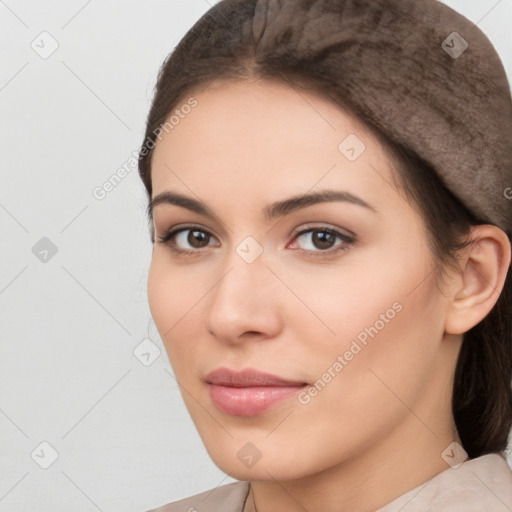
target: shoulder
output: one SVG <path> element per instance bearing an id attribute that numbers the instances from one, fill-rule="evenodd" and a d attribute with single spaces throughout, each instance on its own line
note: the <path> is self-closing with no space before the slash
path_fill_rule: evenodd
<path id="1" fill-rule="evenodd" d="M 242 512 L 249 490 L 249 482 L 236 482 L 230 484 L 224 485 L 184 499 L 170 503 L 147 512 L 215 512 L 219 511 L 226 512 Z"/>
<path id="2" fill-rule="evenodd" d="M 495 512 L 510 512 L 512 508 L 512 472 L 505 458 L 496 452 L 470 460 L 455 468 L 450 468 L 438 474 L 428 481 L 403 495 L 379 510 L 378 512 L 431 512 L 475 512 L 485 510 L 491 510 Z"/>

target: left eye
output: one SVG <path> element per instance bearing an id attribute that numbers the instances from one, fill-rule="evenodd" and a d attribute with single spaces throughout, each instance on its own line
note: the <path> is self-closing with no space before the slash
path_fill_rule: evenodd
<path id="1" fill-rule="evenodd" d="M 312 252 L 328 252 L 334 248 L 337 240 L 338 239 L 342 241 L 336 245 L 344 247 L 353 242 L 352 238 L 337 231 L 332 229 L 321 228 L 309 229 L 299 232 L 294 239 L 294 244 L 301 239 L 304 245 L 301 249 Z"/>

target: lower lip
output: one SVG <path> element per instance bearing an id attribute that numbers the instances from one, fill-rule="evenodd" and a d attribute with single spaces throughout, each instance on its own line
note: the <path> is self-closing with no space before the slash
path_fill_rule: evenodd
<path id="1" fill-rule="evenodd" d="M 279 403 L 295 395 L 307 385 L 295 386 L 267 386 L 245 387 L 239 388 L 219 385 L 209 384 L 210 392 L 210 396 L 214 404 L 220 411 L 230 415 L 245 416 L 255 416 L 264 412 Z"/>

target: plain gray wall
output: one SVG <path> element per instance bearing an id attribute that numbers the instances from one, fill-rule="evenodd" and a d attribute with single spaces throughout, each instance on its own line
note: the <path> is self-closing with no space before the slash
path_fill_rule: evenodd
<path id="1" fill-rule="evenodd" d="M 196 19 L 210 7 L 206 0 L 139 1 L 87 0 L 2 0 L 0 6 L 2 64 L 0 68 L 1 140 L 0 226 L 2 234 L 0 288 L 1 334 L 0 357 L 0 511 L 141 511 L 231 481 L 210 461 L 182 402 L 165 353 L 149 313 L 146 295 L 146 277 L 151 251 L 145 216 L 146 198 L 132 157 L 139 148 L 157 71 L 162 61 Z M 510 77 L 512 73 L 512 0 L 451 0 L 446 2 L 478 24 L 496 45 Z M 125 178 L 101 199 L 97 189 L 124 165 Z M 155 345 L 138 345 L 148 337 Z M 134 355 L 149 352 L 141 361 Z"/>

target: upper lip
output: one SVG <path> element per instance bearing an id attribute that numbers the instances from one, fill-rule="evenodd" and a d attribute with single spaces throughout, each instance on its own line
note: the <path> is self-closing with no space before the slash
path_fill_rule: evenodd
<path id="1" fill-rule="evenodd" d="M 253 369 L 245 369 L 240 371 L 232 370 L 228 368 L 218 368 L 209 373 L 205 378 L 206 383 L 212 384 L 233 387 L 273 386 L 302 386 L 306 384 L 305 382 L 287 380 L 280 377 Z"/>

